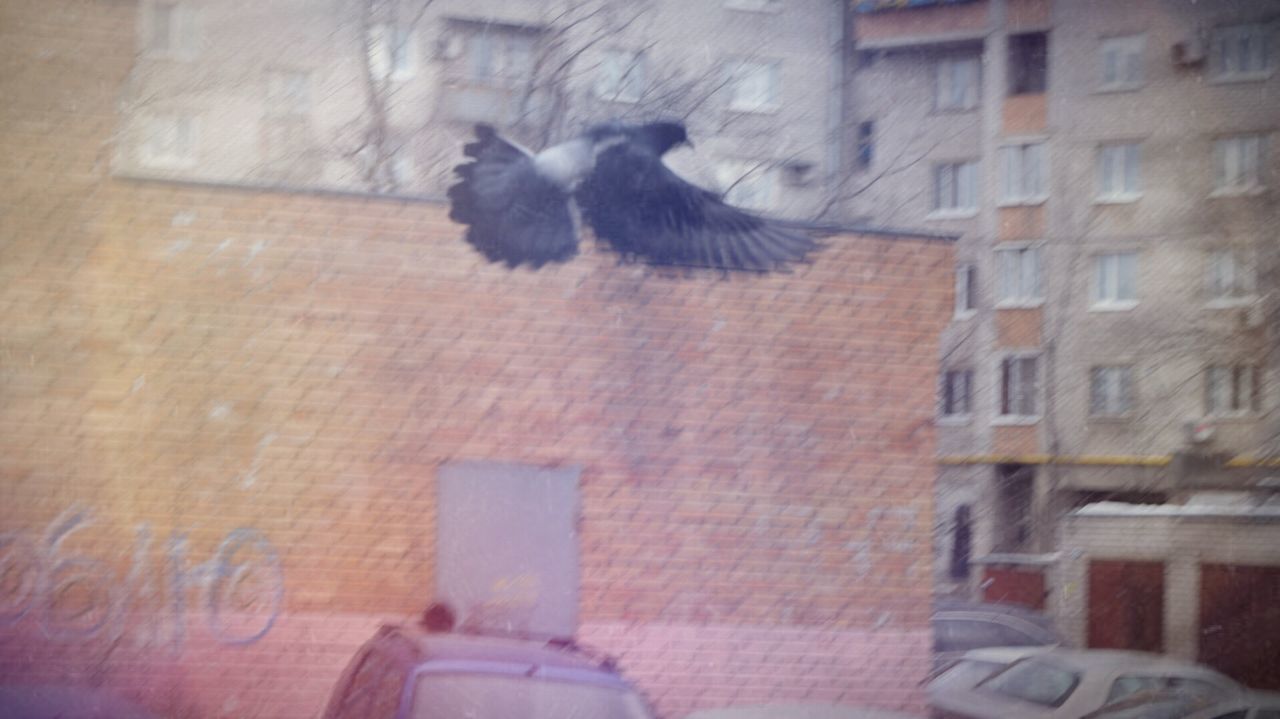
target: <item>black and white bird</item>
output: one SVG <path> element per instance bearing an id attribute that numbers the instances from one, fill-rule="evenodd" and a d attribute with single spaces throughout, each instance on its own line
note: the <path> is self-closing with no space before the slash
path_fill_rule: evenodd
<path id="1" fill-rule="evenodd" d="M 784 269 L 820 246 L 813 239 L 778 223 L 726 204 L 719 195 L 684 181 L 665 165 L 661 157 L 678 145 L 690 144 L 683 123 L 656 122 L 642 125 L 611 123 L 594 126 L 581 136 L 534 153 L 499 135 L 490 125 L 476 125 L 476 140 L 463 147 L 469 161 L 454 168 L 461 180 L 449 189 L 451 219 L 467 226 L 466 240 L 492 262 L 503 262 L 512 267 L 527 264 L 535 268 L 572 258 L 578 251 L 577 217 L 587 222 L 598 237 L 627 260 L 639 260 L 658 265 L 761 271 Z"/>

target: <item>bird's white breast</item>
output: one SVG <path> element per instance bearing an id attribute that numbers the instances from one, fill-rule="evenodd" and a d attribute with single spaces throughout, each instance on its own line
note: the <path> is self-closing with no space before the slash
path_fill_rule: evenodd
<path id="1" fill-rule="evenodd" d="M 579 181 L 592 169 L 594 158 L 592 143 L 587 138 L 579 138 L 546 149 L 536 155 L 533 159 L 534 166 L 539 174 L 564 188 L 570 188 Z"/>

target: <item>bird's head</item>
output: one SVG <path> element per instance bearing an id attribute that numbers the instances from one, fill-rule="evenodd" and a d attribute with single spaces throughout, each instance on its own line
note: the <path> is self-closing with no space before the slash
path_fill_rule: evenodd
<path id="1" fill-rule="evenodd" d="M 656 154 L 661 155 L 680 145 L 688 145 L 692 148 L 692 142 L 688 139 L 687 130 L 683 123 L 676 121 L 661 121 L 646 124 L 639 127 L 637 133 L 637 140 L 651 148 Z"/>

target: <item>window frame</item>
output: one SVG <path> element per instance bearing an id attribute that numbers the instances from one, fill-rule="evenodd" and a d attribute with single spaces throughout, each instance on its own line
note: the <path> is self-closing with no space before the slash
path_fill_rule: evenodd
<path id="1" fill-rule="evenodd" d="M 736 157 L 723 157 L 713 165 L 718 185 L 724 188 L 721 192 L 722 198 L 727 204 L 752 211 L 767 213 L 776 210 L 779 200 L 779 191 L 780 183 L 777 174 L 777 167 L 769 161 Z M 767 199 L 763 202 L 746 202 L 734 191 L 744 187 L 758 187 L 757 183 L 762 181 L 766 183 Z M 749 182 L 743 182 L 750 178 L 756 178 Z"/>
<path id="2" fill-rule="evenodd" d="M 1206 254 L 1205 277 L 1206 308 L 1226 308 L 1244 306 L 1254 303 L 1258 299 L 1256 256 L 1251 247 L 1247 249 L 1227 247 L 1210 249 Z M 1215 278 L 1220 263 L 1215 260 L 1220 257 L 1230 259 L 1231 289 L 1246 289 L 1249 291 L 1239 294 L 1217 294 Z M 1241 277 L 1247 278 L 1245 282 L 1240 282 Z"/>
<path id="3" fill-rule="evenodd" d="M 980 211 L 980 202 L 979 195 L 981 186 L 978 160 L 973 159 L 936 162 L 932 166 L 932 195 L 931 210 L 925 219 L 965 219 L 975 217 Z M 943 172 L 950 172 L 950 195 L 956 199 L 956 204 L 952 206 L 941 206 Z M 962 190 L 962 178 L 968 176 L 970 205 L 961 204 Z"/>
<path id="4" fill-rule="evenodd" d="M 1218 362 L 1206 365 L 1204 372 L 1204 412 L 1206 417 L 1221 418 L 1252 418 L 1263 414 L 1263 393 L 1261 387 L 1263 380 L 1263 366 L 1259 363 L 1239 361 L 1235 362 Z M 1214 379 L 1215 371 L 1225 372 L 1225 380 L 1230 384 L 1225 388 L 1229 395 L 1227 403 L 1228 407 L 1224 410 L 1216 407 Z M 1248 396 L 1242 399 L 1242 380 L 1247 379 Z"/>
<path id="5" fill-rule="evenodd" d="M 1044 242 L 1032 242 L 1030 243 L 1002 243 L 992 249 L 996 254 L 996 309 L 1017 309 L 1041 307 L 1045 300 L 1044 273 Z M 1019 262 L 1018 275 L 1019 291 L 1016 296 L 1006 298 L 1005 291 L 1006 284 L 1005 265 L 1002 253 L 1019 253 Z M 1027 270 L 1023 264 L 1026 252 L 1034 252 L 1036 258 L 1034 270 L 1034 293 L 1021 286 L 1026 277 Z"/>
<path id="6" fill-rule="evenodd" d="M 1132 250 L 1120 250 L 1100 253 L 1093 255 L 1093 270 L 1091 274 L 1090 311 L 1130 311 L 1139 305 L 1138 281 L 1139 277 L 1139 252 Z M 1131 258 L 1131 266 L 1132 276 L 1130 280 L 1133 296 L 1129 298 L 1119 297 L 1123 284 L 1124 258 Z M 1113 260 L 1114 266 L 1108 274 L 1107 270 L 1108 260 Z"/>
<path id="7" fill-rule="evenodd" d="M 1131 92 L 1141 89 L 1146 83 L 1146 64 L 1145 60 L 1146 40 L 1145 34 L 1132 34 L 1104 38 L 1100 40 L 1096 57 L 1099 64 L 1097 91 L 1105 93 L 1120 92 Z M 1106 76 L 1108 65 L 1108 53 L 1116 56 L 1118 77 L 1109 81 Z M 1128 77 L 1136 60 L 1136 77 Z"/>
<path id="8" fill-rule="evenodd" d="M 1049 33 L 1045 31 L 1030 31 L 1011 33 L 1007 36 L 1006 51 L 1007 67 L 1012 69 L 1007 74 L 1006 98 L 1029 95 L 1041 95 L 1048 92 L 1050 50 L 1050 40 Z M 1022 38 L 1039 37 L 1043 38 L 1043 67 L 1039 69 L 1027 69 L 1031 62 L 1015 61 L 1014 53 L 1034 53 L 1036 48 L 1026 47 L 1031 44 Z M 1031 60 L 1030 54 L 1025 60 Z M 1038 82 L 1035 81 L 1038 74 Z"/>
<path id="9" fill-rule="evenodd" d="M 996 367 L 998 391 L 997 395 L 998 405 L 993 425 L 1029 425 L 1039 423 L 1043 413 L 1042 395 L 1044 386 L 1043 375 L 1042 351 L 1037 349 L 1000 353 Z M 1023 387 L 1016 397 L 1008 396 L 1008 388 L 1015 380 L 1006 380 L 1006 366 L 1012 367 L 1011 363 L 1019 363 L 1015 366 L 1021 367 L 1028 359 L 1034 362 L 1030 393 Z M 1014 408 L 1017 400 L 1029 397 L 1033 413 L 1009 412 L 1005 408 Z M 1020 369 L 1016 381 L 1020 384 L 1025 381 Z"/>
<path id="10" fill-rule="evenodd" d="M 1026 206 L 1042 205 L 1049 199 L 1049 173 L 1048 140 L 1043 138 L 1010 141 L 999 146 L 998 157 L 1000 175 L 998 207 Z M 1026 187 L 1028 156 L 1032 148 L 1036 148 L 1038 167 L 1036 182 L 1038 192 L 1032 193 Z M 1019 180 L 1016 188 L 1011 187 L 1013 169 Z M 1016 158 L 1016 168 L 1010 166 L 1013 162 L 1010 158 Z M 1010 190 L 1016 190 L 1016 194 L 1010 194 Z"/>
<path id="11" fill-rule="evenodd" d="M 778 59 L 743 58 L 732 58 L 729 62 L 729 82 L 727 106 L 730 111 L 747 114 L 775 114 L 782 108 L 782 60 Z M 765 71 L 768 97 L 764 102 L 753 104 L 743 103 L 740 94 L 745 78 L 761 70 Z"/>
<path id="12" fill-rule="evenodd" d="M 1095 150 L 1095 186 L 1094 203 L 1099 204 L 1126 204 L 1136 202 L 1143 197 L 1142 158 L 1142 142 L 1138 140 L 1119 140 L 1100 143 Z M 1118 170 L 1120 189 L 1108 189 L 1107 185 L 1115 181 L 1115 170 Z M 1131 174 L 1134 186 L 1128 187 Z M 1119 153 L 1119 163 L 1113 158 Z"/>
<path id="13" fill-rule="evenodd" d="M 978 269 L 976 263 L 969 262 L 958 265 L 955 272 L 954 310 L 952 315 L 957 319 L 966 319 L 975 315 L 978 308 L 977 283 Z"/>
<path id="14" fill-rule="evenodd" d="M 1267 163 L 1270 141 L 1270 132 L 1247 132 L 1214 137 L 1212 145 L 1212 161 L 1211 165 L 1213 176 L 1211 197 L 1224 197 L 1260 194 L 1267 189 L 1269 178 L 1267 174 Z M 1252 171 L 1243 183 L 1224 184 L 1231 163 L 1235 164 L 1236 175 L 1241 176 L 1240 165 L 1250 163 L 1244 147 L 1244 143 L 1252 143 L 1256 153 L 1252 158 Z"/>
<path id="15" fill-rule="evenodd" d="M 140 27 L 141 34 L 140 43 L 143 54 L 149 57 L 176 60 L 191 60 L 197 56 L 197 33 L 198 12 L 188 0 L 152 0 L 147 6 L 143 22 Z M 164 48 L 156 45 L 157 34 L 158 12 L 160 8 L 166 8 L 169 13 Z"/>
<path id="16" fill-rule="evenodd" d="M 642 50 L 632 50 L 614 47 L 604 50 L 592 88 L 592 93 L 597 99 L 607 102 L 626 104 L 637 104 L 643 99 L 646 90 L 647 76 L 647 54 Z M 623 68 L 616 78 L 612 77 L 615 71 L 609 69 L 613 58 L 623 58 Z M 607 81 L 611 81 L 612 88 L 605 87 Z M 623 90 L 629 88 L 631 92 L 624 93 Z"/>
<path id="17" fill-rule="evenodd" d="M 1137 403 L 1135 366 L 1131 364 L 1090 365 L 1087 385 L 1089 393 L 1088 416 L 1090 420 L 1118 421 L 1133 418 Z M 1098 395 L 1095 390 L 1099 387 L 1099 372 L 1113 372 L 1120 371 L 1121 381 L 1115 383 L 1114 387 L 1108 386 L 1108 393 L 1113 387 L 1116 391 L 1116 397 L 1104 393 L 1103 399 L 1106 406 L 1099 410 Z M 1112 404 L 1124 405 L 1116 409 L 1111 408 Z"/>
<path id="18" fill-rule="evenodd" d="M 967 113 L 976 111 L 981 106 L 982 80 L 982 71 L 981 56 L 977 54 L 950 54 L 937 57 L 934 61 L 934 77 L 933 112 L 941 114 Z M 951 99 L 955 93 L 954 79 L 956 69 L 967 66 L 971 68 L 968 79 L 972 82 L 965 90 L 962 101 L 958 104 L 944 103 L 944 98 Z M 950 92 L 944 93 L 944 86 Z"/>
<path id="19" fill-rule="evenodd" d="M 417 76 L 421 64 L 419 50 L 419 38 L 415 28 L 389 23 L 380 23 L 369 28 L 369 35 L 367 49 L 369 56 L 367 60 L 370 72 L 374 75 L 375 79 L 390 82 L 400 82 L 412 79 Z M 397 67 L 397 57 L 404 57 L 404 67 Z M 396 52 L 403 49 L 403 53 Z"/>
<path id="20" fill-rule="evenodd" d="M 197 163 L 200 126 L 198 115 L 191 113 L 180 111 L 150 114 L 142 118 L 142 130 L 145 133 L 138 145 L 137 159 L 140 164 L 149 168 L 162 169 L 178 169 L 194 167 Z M 187 125 L 186 132 L 187 138 L 185 155 L 167 152 L 156 152 L 152 141 L 162 135 L 159 124 L 170 120 L 179 123 L 185 121 Z M 179 126 L 175 124 L 173 131 L 181 135 Z"/>
<path id="21" fill-rule="evenodd" d="M 859 170 L 867 170 L 873 166 L 875 157 L 875 120 L 868 119 L 857 122 L 855 133 L 855 167 Z"/>
<path id="22" fill-rule="evenodd" d="M 1264 23 L 1241 23 L 1216 27 L 1211 30 L 1208 46 L 1207 72 L 1210 82 L 1221 83 L 1250 82 L 1269 79 L 1274 71 L 1275 57 L 1275 32 Z M 1261 57 L 1261 67 L 1247 70 L 1224 68 L 1221 62 L 1220 46 L 1229 42 L 1237 42 L 1250 34 L 1254 40 L 1262 41 L 1258 46 Z M 1235 55 L 1239 48 L 1233 46 L 1231 55 Z"/>
<path id="23" fill-rule="evenodd" d="M 958 368 L 946 369 L 942 372 L 938 411 L 938 418 L 942 423 L 961 424 L 967 423 L 972 419 L 974 403 L 974 372 L 971 368 L 962 367 Z M 958 394 L 953 391 L 958 388 L 964 391 Z M 958 384 L 953 384 L 952 379 L 960 380 Z"/>

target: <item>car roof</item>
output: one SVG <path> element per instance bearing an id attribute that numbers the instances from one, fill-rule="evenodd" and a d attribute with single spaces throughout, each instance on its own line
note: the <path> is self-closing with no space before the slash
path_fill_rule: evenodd
<path id="1" fill-rule="evenodd" d="M 1169 671 L 1191 671 L 1208 675 L 1218 675 L 1216 671 L 1203 665 L 1158 654 L 1131 650 L 1055 648 L 1042 653 L 1041 658 L 1051 661 L 1065 667 L 1089 671 L 1104 671 L 1127 667 L 1140 668 L 1144 670 Z"/>
<path id="2" fill-rule="evenodd" d="M 986 647 L 965 651 L 961 657 L 962 660 L 970 660 L 1001 663 L 1006 664 L 1031 656 L 1047 652 L 1050 648 L 1042 646 L 1018 646 L 1014 647 Z"/>
<path id="3" fill-rule="evenodd" d="M 495 636 L 473 633 L 447 633 L 429 632 L 413 625 L 388 625 L 383 627 L 380 636 L 399 636 L 415 644 L 419 654 L 417 663 L 443 660 L 526 663 L 543 667 L 616 673 L 608 658 L 594 656 L 571 644 L 564 642 L 556 643 L 550 640 L 518 637 Z"/>

